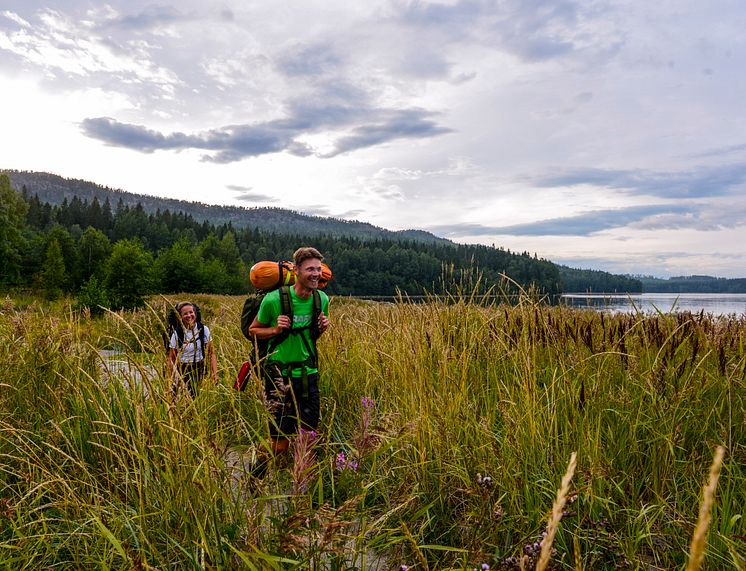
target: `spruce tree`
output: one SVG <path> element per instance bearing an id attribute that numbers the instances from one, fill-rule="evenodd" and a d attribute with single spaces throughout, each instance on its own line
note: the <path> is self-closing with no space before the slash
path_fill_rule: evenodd
<path id="1" fill-rule="evenodd" d="M 52 300 L 59 298 L 63 293 L 67 280 L 66 270 L 61 247 L 59 243 L 56 239 L 52 239 L 47 248 L 44 265 L 40 275 L 42 289 L 46 298 Z"/>

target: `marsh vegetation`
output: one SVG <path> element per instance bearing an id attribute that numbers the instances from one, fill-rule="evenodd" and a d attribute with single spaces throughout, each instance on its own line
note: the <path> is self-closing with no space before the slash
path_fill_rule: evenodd
<path id="1" fill-rule="evenodd" d="M 64 304 L 5 299 L 0 322 L 0 565 L 8 569 L 73 568 L 130 569 L 203 568 L 293 569 L 410 569 L 537 568 L 544 546 L 551 569 L 682 569 L 695 548 L 709 569 L 743 569 L 746 564 L 744 509 L 746 505 L 746 354 L 743 319 L 686 314 L 611 315 L 563 307 L 546 307 L 527 297 L 516 305 L 481 304 L 465 299 L 419 303 L 374 303 L 336 298 L 332 304 L 333 326 L 319 342 L 322 376 L 322 424 L 318 433 L 297 437 L 290 457 L 276 461 L 260 479 L 252 474 L 253 453 L 266 437 L 268 419 L 257 382 L 240 394 L 230 387 L 249 347 L 238 330 L 241 297 L 195 296 L 215 339 L 222 384 L 203 387 L 195 400 L 174 399 L 163 368 L 162 326 L 167 300 L 154 297 L 144 309 L 89 318 Z M 713 455 L 720 444 L 726 448 L 717 486 L 710 494 L 712 521 L 701 542 L 690 548 Z M 118 352 L 119 368 L 103 350 Z M 551 546 L 543 537 L 553 519 Z"/>

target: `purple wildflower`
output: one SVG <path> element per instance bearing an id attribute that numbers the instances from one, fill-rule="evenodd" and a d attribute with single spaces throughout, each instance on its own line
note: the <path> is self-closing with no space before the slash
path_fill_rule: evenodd
<path id="1" fill-rule="evenodd" d="M 306 436 L 305 437 L 311 442 L 312 442 L 317 439 L 318 435 L 316 431 L 314 430 L 309 430 L 302 428 L 299 429 L 299 435 L 302 437 Z"/>
<path id="2" fill-rule="evenodd" d="M 353 459 L 346 456 L 344 452 L 342 452 L 337 455 L 336 460 L 336 467 L 337 471 L 350 470 L 356 472 L 358 469 L 358 462 Z"/>

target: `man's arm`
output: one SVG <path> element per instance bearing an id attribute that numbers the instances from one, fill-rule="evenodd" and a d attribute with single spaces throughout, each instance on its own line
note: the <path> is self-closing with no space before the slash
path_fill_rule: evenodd
<path id="1" fill-rule="evenodd" d="M 323 334 L 328 328 L 330 324 L 330 322 L 327 316 L 322 312 L 319 316 L 318 322 L 319 328 L 319 335 Z"/>
<path id="2" fill-rule="evenodd" d="M 277 324 L 275 327 L 271 327 L 267 324 L 260 322 L 257 316 L 249 327 L 249 334 L 259 339 L 268 339 L 281 333 L 285 329 L 289 329 L 291 325 L 289 316 L 285 315 L 279 315 L 277 319 Z"/>
<path id="3" fill-rule="evenodd" d="M 326 294 L 320 293 L 322 297 L 322 310 L 320 313 L 318 318 L 319 336 L 327 330 L 330 325 L 330 321 L 328 317 L 329 309 L 329 298 Z"/>

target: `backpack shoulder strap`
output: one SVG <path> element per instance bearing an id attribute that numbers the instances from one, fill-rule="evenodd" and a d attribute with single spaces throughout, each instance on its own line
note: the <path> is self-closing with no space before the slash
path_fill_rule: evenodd
<path id="1" fill-rule="evenodd" d="M 316 368 L 318 355 L 317 344 L 317 340 L 320 336 L 320 332 L 318 322 L 319 316 L 321 312 L 321 298 L 318 290 L 314 289 L 312 293 L 312 313 L 310 323 L 304 327 L 296 330 L 300 336 L 310 356 L 310 365 Z M 305 335 L 305 330 L 308 330 L 308 336 Z"/>
<path id="2" fill-rule="evenodd" d="M 311 340 L 315 343 L 321 333 L 319 329 L 318 321 L 322 311 L 321 296 L 317 289 L 314 289 L 312 295 L 313 299 L 312 304 L 312 314 L 310 326 Z"/>
<path id="3" fill-rule="evenodd" d="M 293 305 L 290 290 L 290 286 L 282 286 L 279 290 L 279 294 L 281 310 L 280 315 L 287 315 L 290 319 L 291 328 L 283 331 L 277 335 L 269 339 L 268 348 L 267 347 L 268 352 L 274 349 L 286 340 L 291 333 L 293 322 Z"/>
<path id="4" fill-rule="evenodd" d="M 180 349 L 183 347 L 184 343 L 184 330 L 183 326 L 179 323 L 175 328 L 175 330 L 177 337 L 177 348 Z"/>
<path id="5" fill-rule="evenodd" d="M 313 289 L 313 311 L 317 318 L 321 312 L 321 297 L 318 289 Z"/>
<path id="6" fill-rule="evenodd" d="M 200 347 L 202 354 L 203 361 L 207 357 L 206 353 L 205 340 L 205 328 L 203 323 L 200 320 L 197 324 L 200 343 Z M 195 355 L 196 357 L 196 350 Z"/>
<path id="7" fill-rule="evenodd" d="M 286 315 L 290 317 L 291 325 L 291 329 L 293 322 L 293 307 L 292 298 L 290 290 L 290 286 L 282 286 L 280 289 L 280 294 L 281 314 Z"/>

